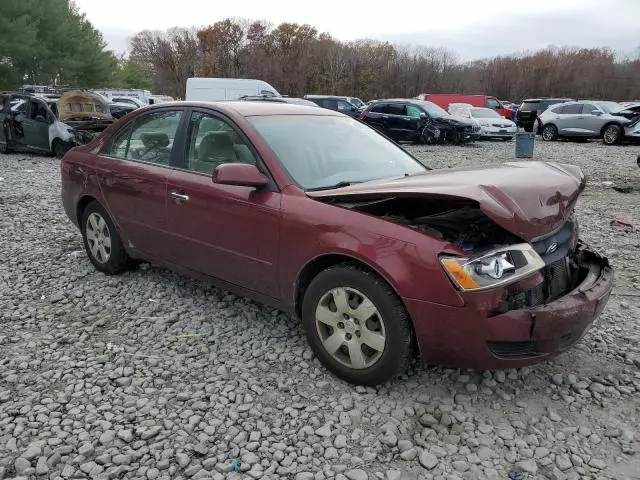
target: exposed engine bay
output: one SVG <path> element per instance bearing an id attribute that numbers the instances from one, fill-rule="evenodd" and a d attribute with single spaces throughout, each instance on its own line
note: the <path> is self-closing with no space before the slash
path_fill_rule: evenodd
<path id="1" fill-rule="evenodd" d="M 455 201 L 450 199 L 403 197 L 389 197 L 380 199 L 344 202 L 340 201 L 335 202 L 340 206 L 382 218 L 392 222 L 412 227 L 438 239 L 448 241 L 466 251 L 480 250 L 511 243 L 517 243 L 523 241 L 496 224 L 483 213 L 476 202 L 465 200 Z"/>

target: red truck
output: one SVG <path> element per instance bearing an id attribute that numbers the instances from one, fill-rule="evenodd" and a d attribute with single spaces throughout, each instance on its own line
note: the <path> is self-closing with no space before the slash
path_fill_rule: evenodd
<path id="1" fill-rule="evenodd" d="M 473 105 L 475 107 L 489 108 L 494 110 L 499 114 L 511 120 L 513 113 L 513 111 L 504 107 L 502 103 L 494 96 L 480 95 L 452 94 L 432 94 L 424 93 L 419 95 L 415 98 L 432 102 L 444 109 L 448 110 L 450 104 L 455 103 L 465 103 Z"/>

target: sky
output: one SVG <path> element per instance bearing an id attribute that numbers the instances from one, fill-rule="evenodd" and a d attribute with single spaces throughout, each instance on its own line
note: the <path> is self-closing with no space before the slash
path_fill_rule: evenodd
<path id="1" fill-rule="evenodd" d="M 308 23 L 340 40 L 371 38 L 402 44 L 445 47 L 455 52 L 461 61 L 544 48 L 550 45 L 589 47 L 606 46 L 622 53 L 636 53 L 640 45 L 640 0 L 454 0 L 406 0 L 397 3 L 379 0 L 324 0 L 315 8 L 309 8 L 308 3 L 277 0 L 181 0 L 177 2 L 158 2 L 154 0 L 74 0 L 79 8 L 102 33 L 110 49 L 122 54 L 128 50 L 128 40 L 139 30 L 162 30 L 172 27 L 206 26 L 229 17 L 265 20 L 277 25 L 282 22 Z"/>

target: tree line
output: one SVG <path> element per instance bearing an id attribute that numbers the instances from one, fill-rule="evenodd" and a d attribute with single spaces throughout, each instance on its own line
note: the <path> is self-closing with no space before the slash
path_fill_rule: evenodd
<path id="1" fill-rule="evenodd" d="M 0 0 L 0 90 L 14 89 L 26 84 L 69 85 L 89 88 L 108 85 L 125 87 L 152 88 L 152 73 L 147 66 L 115 55 L 107 49 L 102 36 L 78 9 L 74 3 L 68 0 Z"/>
<path id="2" fill-rule="evenodd" d="M 294 97 L 309 93 L 353 95 L 366 99 L 390 97 L 412 97 L 420 93 L 483 93 L 514 101 L 533 96 L 560 96 L 624 100 L 640 98 L 640 48 L 634 58 L 620 58 L 608 48 L 549 48 L 539 51 L 463 62 L 449 49 L 420 46 L 399 46 L 385 42 L 366 39 L 348 42 L 339 41 L 307 24 L 285 23 L 275 26 L 265 22 L 231 18 L 219 21 L 202 29 L 175 28 L 165 31 L 141 31 L 132 38 L 130 56 L 118 58 L 107 48 L 102 36 L 70 0 L 0 0 L 0 89 L 11 89 L 27 83 L 70 85 L 88 88 L 99 87 L 151 88 L 156 92 L 184 98 L 187 77 L 197 76 L 255 78 L 267 81 L 283 93 Z"/>
<path id="3" fill-rule="evenodd" d="M 131 58 L 153 70 L 156 90 L 180 98 L 184 97 L 186 79 L 193 76 L 251 78 L 265 80 L 281 92 L 295 97 L 308 93 L 353 95 L 365 99 L 392 97 L 413 97 L 419 93 L 483 93 L 514 101 L 533 96 L 553 96 L 623 100 L 640 98 L 640 53 L 633 58 L 620 58 L 609 48 L 548 48 L 540 51 L 496 57 L 468 62 L 460 62 L 455 53 L 443 48 L 399 46 L 376 40 L 339 41 L 307 24 L 283 23 L 274 27 L 266 22 L 229 18 L 200 29 L 173 28 L 166 31 L 141 31 L 131 39 Z"/>

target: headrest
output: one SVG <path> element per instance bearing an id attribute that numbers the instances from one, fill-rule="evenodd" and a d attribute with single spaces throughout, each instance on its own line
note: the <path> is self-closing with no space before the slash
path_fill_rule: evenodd
<path id="1" fill-rule="evenodd" d="M 170 143 L 169 136 L 165 133 L 143 133 L 140 138 L 145 148 L 160 148 L 167 147 Z"/>
<path id="2" fill-rule="evenodd" d="M 234 143 L 231 137 L 228 132 L 222 131 L 217 131 L 213 132 L 209 132 L 203 137 L 202 142 L 210 143 L 214 145 L 218 148 L 233 148 Z"/>

